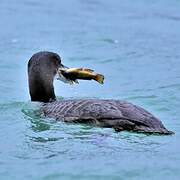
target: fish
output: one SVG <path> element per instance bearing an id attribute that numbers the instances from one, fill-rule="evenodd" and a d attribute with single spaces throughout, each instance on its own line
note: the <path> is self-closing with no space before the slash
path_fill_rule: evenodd
<path id="1" fill-rule="evenodd" d="M 78 79 L 83 80 L 94 80 L 101 84 L 105 83 L 104 82 L 104 76 L 102 74 L 96 73 L 95 74 L 94 70 L 86 68 L 59 68 L 58 71 L 58 77 L 59 75 L 58 79 L 66 83 L 73 84 L 78 83 Z"/>

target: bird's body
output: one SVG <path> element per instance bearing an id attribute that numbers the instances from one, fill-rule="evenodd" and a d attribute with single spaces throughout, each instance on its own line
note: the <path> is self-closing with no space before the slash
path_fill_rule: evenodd
<path id="1" fill-rule="evenodd" d="M 28 74 L 30 95 L 32 101 L 36 101 L 43 102 L 41 108 L 47 118 L 48 117 L 54 118 L 61 121 L 72 123 L 86 123 L 91 124 L 102 127 L 108 127 L 113 128 L 117 131 L 121 131 L 125 130 L 137 132 L 151 133 L 168 134 L 172 134 L 172 132 L 167 130 L 159 119 L 154 116 L 142 108 L 127 102 L 118 100 L 104 100 L 94 99 L 72 100 L 61 100 L 57 101 L 55 95 L 54 91 L 53 82 L 54 78 L 58 72 L 58 68 L 64 67 L 61 63 L 61 59 L 56 53 L 48 52 L 39 52 L 32 56 L 28 63 Z"/>
<path id="2" fill-rule="evenodd" d="M 57 119 L 64 122 L 75 123 L 86 123 L 95 125 L 100 127 L 104 127 L 113 128 L 117 131 L 127 130 L 137 132 L 153 133 L 166 134 L 171 134 L 171 132 L 166 129 L 161 122 L 161 121 L 145 110 L 139 107 L 127 102 L 118 100 L 109 100 L 87 99 L 86 100 L 62 100 L 56 101 L 49 103 L 45 103 L 42 107 L 45 116 Z"/>

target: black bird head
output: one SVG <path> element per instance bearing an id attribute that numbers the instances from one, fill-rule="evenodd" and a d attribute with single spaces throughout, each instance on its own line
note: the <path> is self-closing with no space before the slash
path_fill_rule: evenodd
<path id="1" fill-rule="evenodd" d="M 29 61 L 28 64 L 28 74 L 29 90 L 32 102 L 33 101 L 48 102 L 56 100 L 55 94 L 54 92 L 53 81 L 57 73 L 59 68 L 61 68 L 66 67 L 61 64 L 61 59 L 59 55 L 55 53 L 51 52 L 49 52 L 43 51 L 45 52 L 40 52 L 33 55 Z"/>

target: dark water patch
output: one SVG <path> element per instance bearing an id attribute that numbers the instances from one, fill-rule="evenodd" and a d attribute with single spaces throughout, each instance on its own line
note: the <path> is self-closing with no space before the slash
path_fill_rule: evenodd
<path id="1" fill-rule="evenodd" d="M 155 95 L 146 95 L 148 96 L 145 95 L 143 96 L 136 96 L 128 97 L 127 100 L 131 100 L 140 99 L 157 99 L 157 96 Z"/>
<path id="2" fill-rule="evenodd" d="M 156 16 L 162 19 L 166 19 L 174 21 L 178 21 L 176 22 L 180 21 L 180 16 L 176 15 L 164 14 L 159 14 L 161 13 L 157 14 L 156 15 Z"/>
<path id="3" fill-rule="evenodd" d="M 157 109 L 160 113 L 161 112 L 171 111 L 171 109 L 167 107 L 161 107 Z"/>
<path id="4" fill-rule="evenodd" d="M 34 132 L 39 132 L 46 131 L 50 130 L 51 126 L 49 123 L 42 121 L 44 120 L 38 119 L 35 119 L 31 120 L 31 127 Z"/>
<path id="5" fill-rule="evenodd" d="M 166 85 L 158 87 L 160 88 L 158 89 L 169 89 L 178 88 L 179 89 L 180 88 L 180 84 L 179 83 L 175 83 L 175 84 Z"/>
<path id="6" fill-rule="evenodd" d="M 72 61 L 79 61 L 77 62 L 82 61 L 93 61 L 95 60 L 91 57 L 79 57 L 73 58 L 75 57 L 70 57 L 69 60 Z"/>
<path id="7" fill-rule="evenodd" d="M 114 39 L 106 38 L 107 39 L 102 39 L 102 41 L 112 44 L 118 44 L 119 42 L 120 41 L 115 39 L 114 41 Z"/>

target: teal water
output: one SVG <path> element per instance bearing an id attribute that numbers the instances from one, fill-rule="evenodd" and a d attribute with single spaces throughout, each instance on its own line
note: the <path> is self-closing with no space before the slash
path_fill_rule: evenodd
<path id="1" fill-rule="evenodd" d="M 180 2 L 176 0 L 114 0 L 110 1 L 100 0 L 70 0 L 66 1 L 50 0 L 43 1 L 29 0 L 12 1 L 8 0 L 1 0 L 0 5 L 0 55 L 0 175 L 1 180 L 11 179 L 26 180 L 87 179 L 113 180 L 130 179 L 142 180 L 146 179 L 155 180 L 160 179 L 175 180 L 180 178 L 180 110 L 180 26 Z M 55 85 L 56 94 L 60 98 L 87 98 L 85 97 L 124 99 L 141 106 L 148 110 L 161 119 L 167 128 L 175 132 L 174 136 L 157 136 L 124 132 L 116 133 L 111 129 L 104 129 L 81 125 L 69 125 L 50 119 L 41 118 L 34 113 L 39 107 L 39 103 L 31 103 L 29 99 L 27 79 L 27 62 L 32 54 L 41 50 L 47 50 L 56 52 L 60 54 L 65 65 L 72 67 L 78 67 L 83 66 L 91 68 L 105 75 L 105 84 L 101 86 L 94 82 L 83 82 L 76 86 L 70 86 L 57 81 Z"/>

